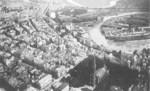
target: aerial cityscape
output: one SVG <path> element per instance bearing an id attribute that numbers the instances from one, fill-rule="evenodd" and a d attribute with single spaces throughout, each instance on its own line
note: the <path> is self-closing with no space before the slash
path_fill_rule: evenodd
<path id="1" fill-rule="evenodd" d="M 0 91 L 150 91 L 150 13 L 149 0 L 0 0 Z"/>

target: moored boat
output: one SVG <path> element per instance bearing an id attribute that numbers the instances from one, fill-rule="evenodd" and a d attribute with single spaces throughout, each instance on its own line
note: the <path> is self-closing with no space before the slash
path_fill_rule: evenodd
<path id="1" fill-rule="evenodd" d="M 119 41 L 128 41 L 137 40 L 150 39 L 150 31 L 144 31 L 146 30 L 142 31 L 134 32 L 130 32 L 124 31 L 126 32 L 120 31 L 122 32 L 108 33 L 104 33 L 105 37 L 110 40 Z"/>

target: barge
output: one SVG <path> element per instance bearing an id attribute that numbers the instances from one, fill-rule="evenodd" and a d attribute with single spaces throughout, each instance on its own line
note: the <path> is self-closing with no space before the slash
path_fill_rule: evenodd
<path id="1" fill-rule="evenodd" d="M 105 37 L 110 40 L 119 41 L 130 41 L 137 40 L 150 39 L 150 31 L 136 31 L 132 32 L 124 31 L 126 32 L 122 31 L 121 32 L 109 33 L 104 33 Z"/>

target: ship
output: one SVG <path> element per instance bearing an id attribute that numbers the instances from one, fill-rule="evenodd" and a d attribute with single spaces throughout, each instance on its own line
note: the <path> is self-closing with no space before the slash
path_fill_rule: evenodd
<path id="1" fill-rule="evenodd" d="M 106 38 L 107 39 L 117 41 L 128 41 L 139 40 L 150 39 L 150 30 L 149 32 L 150 27 L 148 30 L 143 30 L 142 28 L 142 31 L 131 31 L 133 32 L 124 31 L 112 33 L 104 33 L 104 34 Z"/>

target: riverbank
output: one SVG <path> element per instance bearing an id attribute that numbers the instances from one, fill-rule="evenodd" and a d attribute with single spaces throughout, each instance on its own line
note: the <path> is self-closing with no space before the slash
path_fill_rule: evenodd
<path id="1" fill-rule="evenodd" d="M 77 3 L 72 0 L 67 0 L 68 2 L 77 6 L 82 7 L 86 7 L 82 5 Z"/>
<path id="2" fill-rule="evenodd" d="M 91 2 L 88 4 L 86 3 L 86 5 L 80 4 L 73 0 L 67 0 L 69 3 L 76 5 L 76 6 L 79 6 L 79 7 L 89 7 L 89 8 L 109 8 L 109 7 L 112 7 L 115 6 L 119 0 L 112 0 L 112 1 L 111 0 L 106 2 L 106 1 L 103 1 L 103 0 L 101 2 L 96 2 L 100 4 L 96 4 L 96 5 L 93 3 L 93 6 Z M 86 2 L 86 1 L 85 2 Z M 93 1 L 92 2 L 93 2 Z"/>
<path id="3" fill-rule="evenodd" d="M 110 2 L 110 4 L 102 8 L 109 8 L 115 6 L 119 0 L 114 0 Z"/>
<path id="4" fill-rule="evenodd" d="M 117 15 L 110 16 L 104 17 L 103 22 L 99 23 L 99 25 L 94 26 L 91 30 L 90 28 L 89 34 L 92 40 L 98 45 L 104 45 L 107 49 L 112 50 L 118 50 L 116 51 L 122 50 L 122 52 L 131 53 L 135 50 L 142 50 L 144 48 L 149 48 L 150 46 L 149 44 L 150 40 L 139 40 L 135 41 L 121 42 L 115 42 L 111 40 L 107 40 L 105 37 L 105 36 L 102 35 L 100 31 L 101 31 L 100 27 L 102 26 L 104 22 L 108 20 L 113 18 L 118 17 L 129 15 L 138 14 L 142 14 L 146 12 L 131 12 L 129 13 L 124 13 Z"/>

